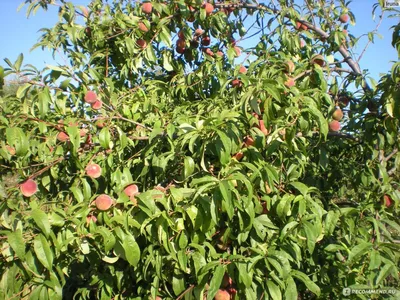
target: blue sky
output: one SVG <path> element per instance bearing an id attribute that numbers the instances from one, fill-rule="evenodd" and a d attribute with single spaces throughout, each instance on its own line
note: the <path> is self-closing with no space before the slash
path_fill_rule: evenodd
<path id="1" fill-rule="evenodd" d="M 29 63 L 41 68 L 48 64 L 55 64 L 50 53 L 50 52 L 37 49 L 32 52 L 28 51 L 37 41 L 40 35 L 39 30 L 41 28 L 52 27 L 58 20 L 57 8 L 53 8 L 46 12 L 40 9 L 37 14 L 27 19 L 26 14 L 26 7 L 17 13 L 17 8 L 23 0 L 0 0 L 0 37 L 2 44 L 0 48 L 0 65 L 5 66 L 4 58 L 8 58 L 13 62 L 21 52 L 25 55 L 24 63 Z M 381 26 L 378 31 L 383 37 L 382 39 L 376 38 L 375 43 L 369 46 L 360 63 L 361 69 L 368 69 L 374 79 L 379 79 L 379 73 L 385 73 L 389 71 L 393 61 L 398 61 L 397 53 L 391 45 L 391 32 L 390 27 L 399 23 L 400 19 L 386 16 L 383 21 Z M 377 15 L 375 21 L 372 18 L 372 7 L 376 0 L 355 0 L 351 3 L 350 8 L 356 17 L 356 25 L 349 27 L 349 33 L 357 37 L 375 29 L 380 11 L 375 12 Z M 355 50 L 355 54 L 360 54 L 368 38 L 363 37 L 360 44 Z M 91 1 L 87 0 L 71 0 L 75 5 L 86 5 Z"/>

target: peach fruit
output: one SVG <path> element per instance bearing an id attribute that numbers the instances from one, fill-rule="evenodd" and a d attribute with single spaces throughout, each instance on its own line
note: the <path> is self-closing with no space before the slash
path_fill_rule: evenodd
<path id="1" fill-rule="evenodd" d="M 92 109 L 98 110 L 101 109 L 102 105 L 102 101 L 98 100 L 97 101 L 91 104 Z"/>
<path id="2" fill-rule="evenodd" d="M 38 189 L 35 181 L 31 179 L 28 179 L 28 180 L 21 184 L 20 186 L 20 190 L 22 194 L 26 197 L 30 197 L 36 193 Z"/>
<path id="3" fill-rule="evenodd" d="M 64 132 L 59 132 L 57 136 L 57 140 L 61 142 L 65 142 L 69 140 L 69 136 Z"/>
<path id="4" fill-rule="evenodd" d="M 142 4 L 142 12 L 146 14 L 151 14 L 152 10 L 152 8 L 153 8 L 151 3 L 150 2 L 146 2 Z"/>
<path id="5" fill-rule="evenodd" d="M 101 167 L 98 164 L 92 163 L 88 165 L 87 165 L 85 169 L 87 175 L 92 178 L 97 178 L 101 176 L 102 171 Z"/>
<path id="6" fill-rule="evenodd" d="M 97 197 L 95 201 L 96 208 L 102 211 L 106 211 L 107 210 L 112 206 L 113 202 L 112 198 L 109 196 L 105 194 L 102 194 Z"/>
<path id="7" fill-rule="evenodd" d="M 343 113 L 341 109 L 339 108 L 337 108 L 332 115 L 332 118 L 337 121 L 340 121 L 343 117 Z"/>
<path id="8" fill-rule="evenodd" d="M 336 120 L 334 120 L 330 122 L 329 125 L 329 130 L 333 132 L 339 131 L 341 126 L 339 122 Z"/>
<path id="9" fill-rule="evenodd" d="M 85 99 L 84 97 L 85 102 L 89 103 L 90 104 L 91 104 L 97 101 L 97 96 L 95 92 L 93 91 L 88 91 L 85 95 Z"/>

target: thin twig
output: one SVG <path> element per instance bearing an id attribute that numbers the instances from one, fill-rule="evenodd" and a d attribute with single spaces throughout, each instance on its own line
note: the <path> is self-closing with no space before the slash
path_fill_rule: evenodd
<path id="1" fill-rule="evenodd" d="M 386 162 L 392 158 L 398 151 L 398 150 L 396 147 L 389 155 L 384 158 L 385 163 Z"/>

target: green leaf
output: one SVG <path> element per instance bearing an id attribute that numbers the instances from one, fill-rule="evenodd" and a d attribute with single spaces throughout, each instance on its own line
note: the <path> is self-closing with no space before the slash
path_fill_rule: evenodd
<path id="1" fill-rule="evenodd" d="M 290 185 L 291 185 L 299 191 L 300 191 L 300 193 L 304 196 L 306 196 L 308 193 L 308 187 L 304 184 L 300 182 L 291 182 Z"/>
<path id="2" fill-rule="evenodd" d="M 289 231 L 296 227 L 299 223 L 296 221 L 292 221 L 285 225 L 285 226 L 282 230 L 280 236 L 280 240 L 282 241 L 285 237 L 288 231 Z"/>
<path id="3" fill-rule="evenodd" d="M 285 300 L 296 300 L 298 299 L 298 295 L 297 288 L 296 284 L 293 278 L 294 277 L 289 276 L 286 281 L 286 285 L 284 297 Z"/>
<path id="4" fill-rule="evenodd" d="M 312 280 L 311 281 L 307 275 L 301 272 L 296 270 L 292 270 L 291 273 L 291 275 L 302 281 L 310 291 L 319 297 L 321 293 L 320 289 Z"/>
<path id="5" fill-rule="evenodd" d="M 372 250 L 370 256 L 370 264 L 368 269 L 371 270 L 378 270 L 381 264 L 381 257 L 379 251 L 375 250 Z"/>
<path id="6" fill-rule="evenodd" d="M 280 300 L 282 299 L 282 295 L 280 290 L 279 287 L 270 280 L 267 280 L 268 291 L 271 296 L 273 300 Z"/>
<path id="7" fill-rule="evenodd" d="M 269 79 L 265 79 L 264 82 L 264 87 L 271 96 L 276 100 L 280 101 L 281 99 L 280 93 L 278 89 L 276 87 L 276 81 Z"/>
<path id="8" fill-rule="evenodd" d="M 225 272 L 225 266 L 221 265 L 218 265 L 213 273 L 213 276 L 210 282 L 210 286 L 208 291 L 207 300 L 212 300 L 219 289 L 221 285 Z"/>
<path id="9" fill-rule="evenodd" d="M 20 53 L 18 56 L 16 61 L 14 65 L 16 71 L 19 72 L 23 61 L 24 55 L 23 57 L 23 53 Z"/>
<path id="10" fill-rule="evenodd" d="M 193 174 L 195 168 L 195 164 L 193 158 L 189 156 L 186 156 L 184 160 L 184 177 L 187 178 Z"/>
<path id="11" fill-rule="evenodd" d="M 15 147 L 16 153 L 19 156 L 23 156 L 28 152 L 29 146 L 29 141 L 27 137 L 24 133 L 22 129 L 14 127 L 15 128 L 7 128 L 6 131 L 6 135 L 8 144 Z"/>
<path id="12" fill-rule="evenodd" d="M 236 264 L 239 271 L 239 278 L 242 283 L 248 288 L 251 287 L 252 283 L 252 271 L 251 273 L 249 272 L 247 263 L 243 262 L 238 262 Z"/>
<path id="13" fill-rule="evenodd" d="M 307 239 L 307 246 L 310 253 L 311 254 L 313 253 L 316 243 L 316 241 L 318 237 L 318 233 L 314 225 L 306 221 L 303 221 L 303 228 L 304 228 Z"/>
<path id="14" fill-rule="evenodd" d="M 42 211 L 43 210 L 38 209 L 34 209 L 33 211 L 32 209 L 31 215 L 38 227 L 39 227 L 46 237 L 47 238 L 48 238 L 51 230 L 49 220 L 47 214 Z"/>
<path id="15" fill-rule="evenodd" d="M 140 254 L 140 249 L 138 245 L 133 236 L 129 233 L 127 234 L 126 234 L 123 241 L 122 242 L 122 246 L 125 252 L 125 256 L 130 265 L 136 267 L 138 263 L 140 260 L 141 252 Z"/>
<path id="16" fill-rule="evenodd" d="M 107 149 L 111 148 L 110 147 L 110 133 L 108 128 L 103 128 L 100 133 L 99 136 L 100 145 L 104 148 Z"/>
<path id="17" fill-rule="evenodd" d="M 269 228 L 272 229 L 280 229 L 276 226 L 275 226 L 268 216 L 267 217 L 266 213 L 255 218 L 258 222 L 264 226 Z"/>
<path id="18" fill-rule="evenodd" d="M 333 232 L 338 221 L 340 216 L 340 214 L 338 211 L 334 211 L 330 210 L 326 216 L 325 223 L 325 235 L 330 236 Z"/>
<path id="19" fill-rule="evenodd" d="M 53 254 L 51 250 L 50 246 L 45 236 L 41 234 L 40 234 L 34 238 L 34 251 L 38 259 L 46 269 L 51 270 L 52 270 L 53 264 Z"/>
<path id="20" fill-rule="evenodd" d="M 347 264 L 351 264 L 352 263 L 357 259 L 364 255 L 365 254 L 371 249 L 372 249 L 373 245 L 369 242 L 362 241 L 360 244 L 352 248 L 349 255 L 347 262 Z"/>
<path id="21" fill-rule="evenodd" d="M 32 85 L 31 83 L 26 83 L 20 86 L 19 87 L 16 93 L 16 96 L 18 99 L 22 99 L 27 93 L 29 89 Z"/>
<path id="22" fill-rule="evenodd" d="M 39 112 L 41 117 L 43 118 L 45 117 L 49 110 L 49 105 L 51 102 L 51 97 L 48 86 L 47 88 L 46 86 L 38 95 L 39 100 L 38 103 Z"/>
<path id="23" fill-rule="evenodd" d="M 341 250 L 346 250 L 342 245 L 332 244 L 331 244 L 324 248 L 325 251 L 330 252 L 335 252 Z"/>
<path id="24" fill-rule="evenodd" d="M 397 269 L 396 268 L 393 264 L 385 264 L 383 268 L 380 271 L 375 284 L 378 285 L 380 284 L 382 280 L 386 279 L 386 277 L 390 275 L 392 267 L 393 269 Z"/>
<path id="25" fill-rule="evenodd" d="M 229 183 L 226 181 L 221 181 L 220 183 L 219 181 L 219 186 L 220 192 L 224 200 L 225 208 L 228 215 L 229 219 L 232 219 L 234 214 L 234 205 L 232 201 L 232 193 L 230 189 Z"/>
<path id="26" fill-rule="evenodd" d="M 174 274 L 172 280 L 172 284 L 173 290 L 176 296 L 180 295 L 185 289 L 185 283 L 184 276 L 180 274 Z"/>
<path id="27" fill-rule="evenodd" d="M 113 264 L 119 260 L 119 257 L 118 256 L 112 257 L 105 256 L 101 258 L 103 259 L 102 260 L 110 264 Z"/>
<path id="28" fill-rule="evenodd" d="M 284 297 L 285 300 L 297 300 L 298 295 L 297 292 L 297 288 L 296 283 L 291 275 L 286 280 L 285 296 Z"/>
<path id="29" fill-rule="evenodd" d="M 19 230 L 18 230 L 14 232 L 8 232 L 7 235 L 7 240 L 11 247 L 14 251 L 17 256 L 22 260 L 24 260 L 25 256 L 25 243 L 22 234 L 23 233 Z"/>

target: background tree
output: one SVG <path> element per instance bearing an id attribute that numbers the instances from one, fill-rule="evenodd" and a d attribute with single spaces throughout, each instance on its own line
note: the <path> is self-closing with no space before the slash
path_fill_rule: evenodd
<path id="1" fill-rule="evenodd" d="M 197 1 L 92 1 L 88 7 L 77 7 L 66 1 L 27 0 L 27 14 L 54 4 L 59 7 L 59 21 L 53 28 L 45 29 L 37 46 L 64 53 L 65 63 L 40 70 L 24 65 L 22 55 L 1 72 L 1 77 L 12 76 L 28 78 L 15 94 L 0 98 L 0 166 L 3 179 L 0 190 L 1 206 L 2 253 L 0 291 L 2 298 L 57 299 L 258 299 L 337 299 L 345 288 L 393 288 L 399 285 L 399 246 L 396 242 L 400 231 L 398 219 L 399 191 L 399 63 L 377 83 L 370 81 L 350 53 L 357 40 L 348 34 L 349 24 L 356 19 L 344 1 L 305 1 L 299 6 L 291 1 L 212 3 Z M 254 47 L 244 48 L 245 40 L 255 34 L 259 41 Z M 392 45 L 399 50 L 399 27 L 395 27 Z M 382 1 L 373 8 L 383 7 Z"/>

